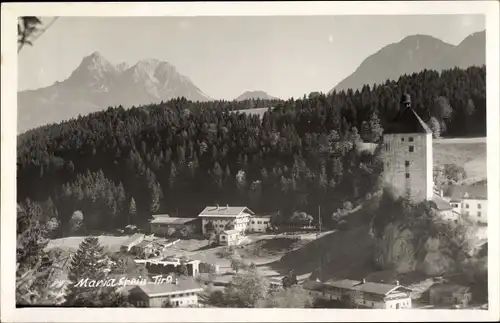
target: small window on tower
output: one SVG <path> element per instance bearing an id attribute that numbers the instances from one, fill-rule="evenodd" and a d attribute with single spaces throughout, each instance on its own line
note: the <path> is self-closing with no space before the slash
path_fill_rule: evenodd
<path id="1" fill-rule="evenodd" d="M 406 167 L 410 166 L 410 162 L 409 161 L 405 161 L 405 165 Z"/>
<path id="2" fill-rule="evenodd" d="M 409 137 L 409 142 L 413 142 L 413 137 Z"/>
<path id="3" fill-rule="evenodd" d="M 406 178 L 410 178 L 410 174 L 408 173 L 405 174 Z"/>
<path id="4" fill-rule="evenodd" d="M 410 146 L 409 148 L 409 152 L 414 152 L 414 146 Z"/>

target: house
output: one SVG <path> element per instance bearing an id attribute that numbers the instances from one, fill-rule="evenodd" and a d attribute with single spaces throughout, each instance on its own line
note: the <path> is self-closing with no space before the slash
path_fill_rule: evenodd
<path id="1" fill-rule="evenodd" d="M 270 228 L 271 215 L 255 215 L 250 218 L 249 226 L 248 231 L 251 232 L 266 232 L 268 228 Z"/>
<path id="2" fill-rule="evenodd" d="M 179 235 L 184 236 L 182 232 L 186 232 L 186 235 L 201 232 L 200 227 L 200 222 L 198 218 L 186 218 L 170 217 L 167 215 L 154 215 L 154 218 L 150 222 L 150 232 L 158 236 L 164 236 L 175 235 Z"/>
<path id="3" fill-rule="evenodd" d="M 180 239 L 171 238 L 173 239 L 156 239 L 152 240 L 146 239 L 142 241 L 136 245 L 131 248 L 132 253 L 142 258 L 148 258 L 152 256 L 159 256 L 166 251 L 168 247 L 172 246 L 176 243 L 180 241 Z"/>
<path id="4" fill-rule="evenodd" d="M 241 234 L 241 232 L 235 229 L 231 230 L 226 230 L 220 233 L 219 236 L 219 244 L 224 245 L 231 246 L 238 245 L 240 240 Z"/>
<path id="5" fill-rule="evenodd" d="M 155 255 L 154 245 L 153 241 L 148 240 L 144 240 L 139 243 L 135 245 L 131 248 L 131 252 L 135 255 L 141 258 L 148 258 L 153 255 L 154 257 Z"/>
<path id="6" fill-rule="evenodd" d="M 397 309 L 412 308 L 412 303 L 410 294 L 411 290 L 396 283 L 395 285 L 370 282 L 345 279 L 343 280 L 330 280 L 326 282 L 314 281 L 310 280 L 303 283 L 303 288 L 309 291 L 309 294 L 317 299 L 337 301 L 341 301 L 353 307 L 385 309 Z"/>
<path id="7" fill-rule="evenodd" d="M 405 287 L 399 285 L 399 281 L 395 285 L 370 282 L 364 282 L 356 286 L 352 289 L 356 291 L 354 301 L 359 306 L 382 309 L 399 309 L 412 308 L 411 290 Z"/>
<path id="8" fill-rule="evenodd" d="M 467 307 L 472 299 L 472 295 L 469 287 L 466 287 L 454 284 L 444 283 L 438 283 L 430 287 L 429 292 L 429 304 L 436 306 L 450 306 L 457 305 L 461 307 Z"/>
<path id="9" fill-rule="evenodd" d="M 307 290 L 309 295 L 316 299 L 324 299 L 322 300 L 331 299 L 326 295 L 326 291 L 328 287 L 327 285 L 323 283 L 318 280 L 306 280 L 302 285 L 303 289 Z"/>
<path id="10" fill-rule="evenodd" d="M 124 241 L 120 247 L 120 250 L 123 252 L 129 252 L 132 248 L 133 247 L 144 240 L 145 236 L 144 234 L 134 233 L 136 234 L 134 234 L 126 240 Z"/>
<path id="11" fill-rule="evenodd" d="M 177 277 L 179 278 L 174 278 L 172 282 L 160 283 L 150 283 L 137 286 L 129 291 L 129 301 L 137 307 L 164 307 L 168 304 L 173 307 L 179 307 L 198 306 L 198 294 L 204 290 L 200 286 L 192 277 Z"/>
<path id="12" fill-rule="evenodd" d="M 200 274 L 200 279 L 204 284 L 208 285 L 212 285 L 218 287 L 226 287 L 230 286 L 232 281 L 233 277 L 232 275 L 219 275 L 215 274 L 203 273 L 204 274 Z"/>
<path id="13" fill-rule="evenodd" d="M 208 206 L 197 216 L 201 218 L 202 232 L 205 236 L 209 231 L 213 230 L 218 234 L 226 230 L 237 230 L 241 232 L 245 232 L 249 226 L 250 218 L 255 213 L 246 207 L 240 207 L 228 206 L 222 207 L 218 206 Z"/>
<path id="14" fill-rule="evenodd" d="M 484 183 L 465 186 L 452 186 L 447 190 L 445 198 L 447 198 L 451 204 L 455 212 L 462 215 L 465 218 L 477 223 L 487 223 L 488 202 L 487 197 L 487 185 Z"/>
<path id="15" fill-rule="evenodd" d="M 187 267 L 187 276 L 197 277 L 200 273 L 200 260 L 181 259 L 176 257 L 166 257 L 160 260 L 158 259 L 141 259 L 135 260 L 136 263 L 140 263 L 145 265 L 149 273 L 159 274 L 163 274 L 176 273 L 179 266 L 183 264 Z"/>
<path id="16" fill-rule="evenodd" d="M 279 290 L 283 288 L 283 278 L 285 277 L 273 277 L 269 278 L 269 286 L 271 290 Z"/>
<path id="17" fill-rule="evenodd" d="M 442 197 L 437 195 L 434 195 L 431 201 L 435 209 L 438 213 L 441 218 L 442 219 L 448 221 L 452 221 L 457 224 L 460 219 L 460 213 L 456 212 L 451 204 Z"/>

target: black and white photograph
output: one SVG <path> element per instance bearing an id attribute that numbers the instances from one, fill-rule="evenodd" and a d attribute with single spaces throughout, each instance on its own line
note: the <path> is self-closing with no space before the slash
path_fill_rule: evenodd
<path id="1" fill-rule="evenodd" d="M 99 11 L 99 4 L 43 5 L 2 6 L 2 20 L 9 15 L 9 29 L 18 34 L 2 44 L 2 297 L 17 315 L 33 310 L 65 311 L 67 319 L 91 320 L 93 308 L 115 308 L 126 322 L 129 308 L 169 310 L 152 319 L 189 320 L 190 310 L 201 320 L 223 321 L 217 314 L 230 309 L 253 310 L 231 314 L 231 320 L 252 321 L 252 312 L 267 309 L 303 309 L 303 314 L 274 315 L 270 320 L 310 320 L 321 312 L 322 320 L 337 320 L 323 310 L 348 310 L 341 319 L 391 320 L 388 313 L 406 321 L 426 312 L 426 320 L 442 320 L 446 315 L 498 320 L 498 125 L 498 29 L 498 1 L 457 2 L 449 1 L 432 12 L 433 1 L 414 1 L 429 10 L 415 13 L 401 5 L 391 13 L 392 2 L 373 4 L 377 11 L 367 12 L 367 2 L 337 3 L 351 9 L 341 13 L 335 3 L 316 3 L 316 14 L 287 11 L 287 6 L 305 8 L 304 2 L 259 5 L 249 15 L 235 3 L 227 3 L 229 14 L 208 3 L 144 4 L 108 4 L 107 11 Z M 83 309 L 88 317 L 71 317 Z M 42 321 L 42 313 L 31 318 Z M 3 51 L 10 44 L 9 57 Z M 174 316 L 182 308 L 182 318 Z"/>

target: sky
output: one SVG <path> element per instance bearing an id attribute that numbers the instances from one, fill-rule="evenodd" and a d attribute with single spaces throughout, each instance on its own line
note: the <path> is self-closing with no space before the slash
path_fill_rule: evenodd
<path id="1" fill-rule="evenodd" d="M 98 51 L 110 62 L 116 64 L 123 62 L 133 65 L 141 59 L 155 58 L 173 64 L 181 74 L 187 76 L 206 94 L 212 98 L 232 100 L 246 91 L 260 90 L 281 98 L 300 97 L 313 91 L 327 92 L 356 69 L 364 59 L 389 44 L 398 42 L 409 35 L 422 34 L 431 35 L 455 46 L 472 33 L 485 29 L 485 19 L 483 15 L 345 16 L 326 16 L 170 17 L 60 17 L 32 46 L 23 48 L 18 57 L 18 85 L 20 90 L 41 88 L 66 79 L 79 64 L 84 57 Z M 47 17 L 42 20 L 48 23 L 54 18 Z"/>

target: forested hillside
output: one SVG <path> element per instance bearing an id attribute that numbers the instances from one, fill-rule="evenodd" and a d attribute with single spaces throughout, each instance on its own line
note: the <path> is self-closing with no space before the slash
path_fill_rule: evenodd
<path id="1" fill-rule="evenodd" d="M 381 165 L 378 150 L 373 154 L 355 149 L 361 140 L 379 143 L 383 128 L 397 113 L 401 96 L 404 91 L 411 93 L 413 107 L 426 121 L 435 116 L 444 135 L 455 136 L 486 134 L 486 106 L 485 67 L 465 70 L 455 69 L 442 72 L 425 71 L 361 90 L 311 96 L 296 100 L 273 102 L 276 108 L 260 117 L 226 111 L 269 106 L 267 102 L 217 102 L 195 103 L 179 99 L 145 107 L 126 109 L 119 107 L 33 130 L 20 136 L 18 142 L 18 203 L 25 204 L 27 198 L 43 204 L 49 218 L 55 216 L 60 222 L 61 233 L 66 234 L 74 210 L 82 210 L 84 226 L 87 230 L 121 227 L 130 223 L 144 223 L 155 213 L 194 217 L 207 205 L 245 205 L 258 212 L 280 212 L 288 217 L 292 210 L 305 211 L 315 215 L 319 203 L 328 215 L 343 202 L 363 198 L 380 184 Z"/>

